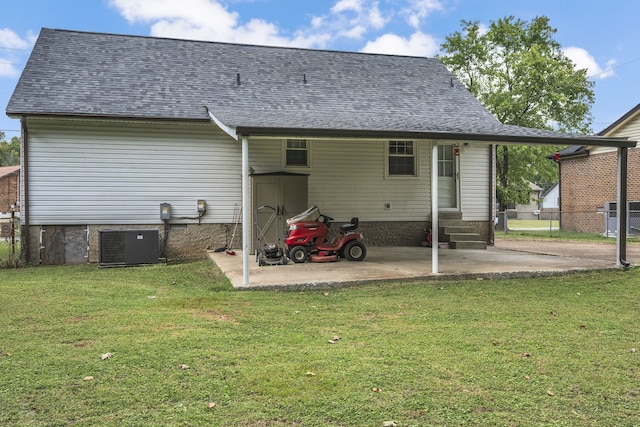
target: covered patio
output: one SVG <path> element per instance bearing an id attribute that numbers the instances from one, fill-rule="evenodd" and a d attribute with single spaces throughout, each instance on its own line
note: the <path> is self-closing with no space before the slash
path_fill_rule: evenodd
<path id="1" fill-rule="evenodd" d="M 243 281 L 243 255 L 240 250 L 234 256 L 223 252 L 209 252 L 209 257 L 230 280 L 235 289 L 243 290 L 258 289 L 314 289 L 331 288 L 369 282 L 389 280 L 436 280 L 481 279 L 555 275 L 597 269 L 616 269 L 616 245 L 604 243 L 499 239 L 494 246 L 488 247 L 486 251 L 440 249 L 439 254 L 440 273 L 433 275 L 431 265 L 432 249 L 423 247 L 368 247 L 367 258 L 362 262 L 341 261 L 330 263 L 309 263 L 259 267 L 253 258 L 249 264 L 251 281 L 246 285 Z M 628 245 L 627 256 L 632 265 L 640 265 L 640 245 Z"/>

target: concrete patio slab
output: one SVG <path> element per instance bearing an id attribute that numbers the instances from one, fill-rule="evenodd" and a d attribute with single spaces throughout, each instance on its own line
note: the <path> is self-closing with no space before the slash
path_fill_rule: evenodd
<path id="1" fill-rule="evenodd" d="M 236 289 L 263 289 L 330 288 L 365 282 L 385 280 L 428 280 L 499 277 L 515 277 L 559 274 L 567 272 L 594 269 L 616 269 L 615 245 L 605 244 L 589 244 L 558 242 L 504 239 L 486 250 L 439 249 L 439 275 L 432 275 L 431 249 L 423 247 L 369 247 L 366 259 L 362 262 L 351 262 L 344 260 L 331 263 L 313 263 L 295 264 L 290 261 L 287 265 L 258 267 L 254 256 L 250 256 L 249 284 L 243 284 L 242 251 L 236 251 L 236 256 L 222 252 L 209 252 L 209 256 L 228 278 Z M 628 256 L 635 265 L 640 261 L 640 245 L 629 246 Z"/>

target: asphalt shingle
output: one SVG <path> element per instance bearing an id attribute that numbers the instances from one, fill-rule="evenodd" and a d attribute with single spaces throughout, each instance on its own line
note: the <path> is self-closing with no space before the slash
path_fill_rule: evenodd
<path id="1" fill-rule="evenodd" d="M 42 29 L 29 60 L 7 107 L 7 114 L 16 116 L 27 114 L 191 120 L 209 120 L 206 107 L 227 126 L 236 127 L 404 132 L 411 133 L 473 134 L 528 138 L 574 138 L 578 136 L 503 125 L 494 117 L 434 58 L 381 55 L 318 50 L 258 46 L 47 29 Z"/>

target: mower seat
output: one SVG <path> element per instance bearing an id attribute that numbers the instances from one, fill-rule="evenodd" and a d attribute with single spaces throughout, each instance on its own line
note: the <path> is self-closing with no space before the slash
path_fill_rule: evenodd
<path id="1" fill-rule="evenodd" d="M 340 230 L 344 232 L 355 231 L 358 227 L 359 222 L 359 218 L 355 217 L 353 217 L 350 222 L 350 223 L 343 224 L 340 226 Z"/>

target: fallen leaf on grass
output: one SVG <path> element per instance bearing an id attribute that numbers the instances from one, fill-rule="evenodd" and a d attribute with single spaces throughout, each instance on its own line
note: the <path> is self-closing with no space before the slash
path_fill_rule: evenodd
<path id="1" fill-rule="evenodd" d="M 326 292 L 322 294 L 325 296 L 329 296 L 329 294 L 330 293 Z"/>
<path id="2" fill-rule="evenodd" d="M 531 354 L 529 352 L 525 352 L 521 354 L 522 359 L 523 358 L 527 358 L 531 357 Z"/>
<path id="3" fill-rule="evenodd" d="M 525 380 L 529 381 L 531 379 L 530 376 L 526 375 L 524 377 Z"/>
<path id="4" fill-rule="evenodd" d="M 155 299 L 158 297 L 154 295 L 150 295 L 152 296 L 148 296 L 148 299 Z"/>
<path id="5" fill-rule="evenodd" d="M 340 340 L 342 338 L 336 335 L 333 335 L 331 339 L 331 340 L 336 341 Z"/>
<path id="6" fill-rule="evenodd" d="M 90 381 L 94 380 L 94 377 L 92 376 L 85 376 L 83 379 L 83 381 Z"/>
<path id="7" fill-rule="evenodd" d="M 637 351 L 637 349 L 635 348 L 631 348 L 631 353 L 636 353 Z"/>
<path id="8" fill-rule="evenodd" d="M 372 391 L 378 393 L 382 391 L 382 389 L 378 387 L 374 387 L 373 386 Z"/>
<path id="9" fill-rule="evenodd" d="M 547 392 L 548 397 L 549 396 L 555 396 L 554 392 L 553 392 L 549 390 Z"/>
<path id="10" fill-rule="evenodd" d="M 103 360 L 103 361 L 111 358 L 112 356 L 113 358 L 113 354 L 111 353 L 106 353 L 101 355 L 101 360 Z"/>
<path id="11" fill-rule="evenodd" d="M 328 344 L 334 344 L 337 342 L 334 340 L 328 340 Z"/>
<path id="12" fill-rule="evenodd" d="M 218 405 L 214 402 L 209 402 L 208 404 L 208 408 L 211 409 L 215 408 Z"/>
<path id="13" fill-rule="evenodd" d="M 383 427 L 397 427 L 397 425 L 398 425 L 396 421 L 386 421 L 382 423 Z"/>
<path id="14" fill-rule="evenodd" d="M 316 374 L 315 373 L 311 371 L 307 371 L 306 374 L 308 376 L 316 376 Z"/>
<path id="15" fill-rule="evenodd" d="M 178 369 L 185 370 L 189 369 L 189 366 L 185 364 L 180 364 L 179 366 L 178 364 Z"/>

